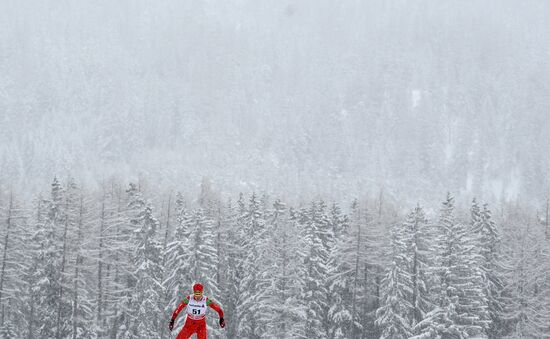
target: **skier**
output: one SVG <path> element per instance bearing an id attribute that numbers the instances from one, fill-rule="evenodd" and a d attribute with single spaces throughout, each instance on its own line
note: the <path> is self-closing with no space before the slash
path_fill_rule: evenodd
<path id="1" fill-rule="evenodd" d="M 171 332 L 173 329 L 175 320 L 183 308 L 187 307 L 187 317 L 183 328 L 178 335 L 176 339 L 187 339 L 196 332 L 198 339 L 207 339 L 206 315 L 207 305 L 217 312 L 219 316 L 219 323 L 222 328 L 225 328 L 224 313 L 220 306 L 210 299 L 203 295 L 203 285 L 199 283 L 193 284 L 193 295 L 187 296 L 181 303 L 173 313 L 169 326 Z"/>

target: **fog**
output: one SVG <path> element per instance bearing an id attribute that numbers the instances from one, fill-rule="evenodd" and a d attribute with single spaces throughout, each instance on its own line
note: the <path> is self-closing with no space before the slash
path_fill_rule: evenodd
<path id="1" fill-rule="evenodd" d="M 550 192 L 550 4 L 546 1 L 161 1 L 37 1 L 1 0 L 0 11 L 0 186 L 25 191 L 47 190 L 53 176 L 71 176 L 93 188 L 109 178 L 143 178 L 160 187 L 197 187 L 206 176 L 220 192 L 264 191 L 292 199 L 314 194 L 340 199 L 384 193 L 399 199 L 440 201 L 446 192 L 493 201 L 541 202 Z"/>

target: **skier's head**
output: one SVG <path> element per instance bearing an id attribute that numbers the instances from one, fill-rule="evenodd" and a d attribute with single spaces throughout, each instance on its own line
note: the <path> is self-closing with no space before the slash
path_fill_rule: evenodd
<path id="1" fill-rule="evenodd" d="M 193 286 L 193 293 L 196 298 L 201 298 L 203 294 L 203 289 L 204 289 L 203 285 L 199 283 L 195 283 Z"/>

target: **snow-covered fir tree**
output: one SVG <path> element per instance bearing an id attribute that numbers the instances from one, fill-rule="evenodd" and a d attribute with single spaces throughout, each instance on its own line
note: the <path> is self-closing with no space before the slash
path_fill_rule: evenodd
<path id="1" fill-rule="evenodd" d="M 508 258 L 507 263 L 506 278 L 507 282 L 503 293 L 505 305 L 503 319 L 508 326 L 506 338 L 545 338 L 549 336 L 550 312 L 550 288 L 549 284 L 550 278 L 550 251 L 547 243 L 544 239 L 544 231 L 536 228 L 524 217 L 513 217 L 511 226 L 514 230 L 509 235 L 514 241 L 510 241 L 510 247 L 507 251 Z M 526 228 L 520 227 L 525 222 Z"/>
<path id="2" fill-rule="evenodd" d="M 119 301 L 120 309 L 116 309 L 118 316 L 115 320 L 117 324 L 113 329 L 123 338 L 129 338 L 135 336 L 137 331 L 135 319 L 135 312 L 139 306 L 135 304 L 136 300 L 134 291 L 137 282 L 136 275 L 138 267 L 135 255 L 135 249 L 134 245 L 139 242 L 139 237 L 136 236 L 143 227 L 143 217 L 146 205 L 138 186 L 134 183 L 130 183 L 126 193 L 127 208 L 124 211 L 125 217 L 124 221 L 120 226 L 117 233 L 117 237 L 118 243 L 116 248 L 117 254 L 117 260 L 121 260 L 122 264 L 119 268 L 120 282 Z"/>
<path id="3" fill-rule="evenodd" d="M 476 246 L 479 252 L 479 267 L 482 273 L 484 294 L 487 301 L 489 327 L 484 330 L 490 338 L 497 338 L 502 336 L 501 331 L 503 327 L 502 319 L 503 307 L 502 294 L 504 285 L 503 278 L 503 268 L 500 253 L 500 244 L 501 240 L 500 233 L 494 221 L 493 221 L 491 212 L 488 208 L 487 203 L 483 205 L 482 211 L 474 198 L 471 210 L 472 226 L 472 230 L 477 237 L 477 242 Z"/>
<path id="4" fill-rule="evenodd" d="M 227 294 L 224 298 L 225 302 L 227 323 L 227 333 L 228 337 L 236 337 L 238 331 L 240 326 L 240 312 L 237 310 L 242 301 L 241 287 L 243 282 L 242 278 L 244 275 L 244 266 L 241 257 L 241 245 L 244 235 L 244 222 L 246 214 L 246 204 L 244 196 L 241 192 L 238 199 L 235 204 L 230 200 L 227 203 L 225 208 L 227 227 L 225 233 L 226 248 L 223 260 L 225 267 L 223 273 L 226 280 L 224 283 L 225 288 L 223 289 Z"/>
<path id="5" fill-rule="evenodd" d="M 46 201 L 39 195 L 33 203 L 34 207 L 34 212 L 28 223 L 29 232 L 23 237 L 27 241 L 25 261 L 26 263 L 22 271 L 21 305 L 22 321 L 25 324 L 23 333 L 24 337 L 29 338 L 37 336 L 38 328 L 40 327 L 41 315 L 36 313 L 39 312 L 38 303 L 40 290 L 36 288 L 38 282 L 41 277 L 43 272 L 38 269 L 42 268 L 43 261 L 41 257 L 42 253 L 42 247 L 44 243 L 44 232 L 43 227 L 46 215 Z"/>
<path id="6" fill-rule="evenodd" d="M 29 234 L 26 228 L 26 212 L 12 190 L 9 194 L 9 199 L 6 207 L 0 206 L 0 227 L 1 231 L 0 236 L 1 261 L 0 268 L 0 337 L 5 339 L 16 337 L 18 332 L 25 327 L 26 323 L 22 320 L 21 313 L 17 310 L 23 310 L 26 294 L 19 287 L 25 284 L 24 275 L 20 274 L 21 270 L 25 270 L 28 257 L 28 253 L 25 249 L 25 241 L 29 238 Z"/>
<path id="7" fill-rule="evenodd" d="M 483 279 L 476 247 L 475 232 L 468 233 L 464 224 L 456 220 L 454 209 L 454 199 L 450 193 L 442 204 L 440 219 L 436 227 L 437 235 L 435 251 L 434 272 L 438 278 L 434 283 L 430 292 L 435 298 L 436 309 L 432 310 L 420 324 L 423 333 L 433 333 L 435 328 L 436 335 L 461 338 L 471 336 L 486 336 L 486 330 L 488 326 L 488 311 L 487 300 L 483 287 Z"/>
<path id="8" fill-rule="evenodd" d="M 265 293 L 266 313 L 262 315 L 261 321 L 266 323 L 266 331 L 262 337 L 286 339 L 290 336 L 305 337 L 305 329 L 303 325 L 305 318 L 305 305 L 296 301 L 301 299 L 301 295 L 305 285 L 305 273 L 303 264 L 306 254 L 302 235 L 296 217 L 294 210 L 288 211 L 285 205 L 280 200 L 276 200 L 271 211 L 269 211 L 267 218 L 268 228 L 271 234 L 267 240 L 268 250 L 266 261 L 268 266 L 262 272 L 262 278 L 268 282 Z"/>
<path id="9" fill-rule="evenodd" d="M 191 216 L 187 210 L 184 198 L 182 194 L 178 193 L 176 199 L 177 224 L 171 241 L 167 244 L 166 251 L 164 255 L 165 261 L 164 265 L 166 272 L 166 278 L 163 284 L 166 289 L 168 305 L 167 304 L 164 314 L 169 318 L 173 310 L 186 296 L 186 291 L 189 291 L 193 280 L 191 274 L 191 265 L 190 258 L 192 253 L 191 242 L 192 229 L 190 229 L 191 223 Z"/>
<path id="10" fill-rule="evenodd" d="M 78 200 L 78 212 L 77 210 L 75 237 L 72 244 L 74 246 L 71 257 L 71 265 L 72 269 L 71 282 L 71 292 L 70 296 L 71 308 L 70 320 L 71 324 L 71 336 L 73 339 L 80 338 L 95 338 L 99 330 L 94 321 L 96 316 L 95 309 L 97 305 L 96 301 L 94 285 L 95 281 L 95 275 L 91 265 L 95 258 L 92 254 L 95 244 L 89 239 L 93 239 L 92 232 L 93 226 L 89 221 L 92 219 L 90 214 L 95 211 L 90 211 L 90 202 L 81 191 Z"/>
<path id="11" fill-rule="evenodd" d="M 218 290 L 216 278 L 217 262 L 216 236 L 214 228 L 214 224 L 213 220 L 206 216 L 201 208 L 192 212 L 187 221 L 188 227 L 191 231 L 191 237 L 189 242 L 190 252 L 190 269 L 191 279 L 195 282 L 200 282 L 206 286 L 211 293 L 217 294 Z"/>
<path id="12" fill-rule="evenodd" d="M 277 255 L 282 251 L 286 251 L 287 240 L 284 231 L 287 227 L 286 206 L 278 199 L 273 205 L 273 209 L 265 211 L 266 226 L 271 230 L 269 236 L 266 240 L 269 246 L 265 264 L 267 269 L 264 270 L 262 278 L 268 281 L 264 295 L 266 302 L 266 312 L 261 315 L 261 322 L 266 324 L 266 331 L 265 335 L 274 338 L 284 337 L 287 332 L 286 326 L 287 311 L 285 301 L 287 278 L 288 261 L 286 259 L 285 255 Z"/>
<path id="13" fill-rule="evenodd" d="M 71 260 L 71 255 L 76 252 L 76 247 L 79 246 L 77 238 L 77 230 L 79 223 L 79 189 L 74 179 L 69 178 L 67 182 L 62 205 L 63 217 L 61 234 L 60 253 L 61 259 L 59 277 L 60 288 L 59 290 L 56 326 L 56 338 L 73 336 L 71 333 L 74 328 L 74 323 L 71 319 L 73 311 L 72 300 L 75 292 L 73 289 L 73 263 Z"/>
<path id="14" fill-rule="evenodd" d="M 265 217 L 262 213 L 259 200 L 257 196 L 254 194 L 250 197 L 247 209 L 241 221 L 243 229 L 242 238 L 240 241 L 240 262 L 238 263 L 242 280 L 239 284 L 240 292 L 239 301 L 237 305 L 238 319 L 239 322 L 237 335 L 247 338 L 260 338 L 266 330 L 266 324 L 262 322 L 260 318 L 262 308 L 266 306 L 261 302 L 265 297 L 264 293 L 266 284 L 266 281 L 262 280 L 262 271 L 264 268 L 265 258 L 262 246 L 266 236 L 266 230 Z"/>
<path id="15" fill-rule="evenodd" d="M 304 297 L 307 303 L 307 317 L 306 326 L 309 332 L 308 336 L 319 338 L 328 338 L 330 334 L 330 304 L 332 300 L 329 290 L 329 267 L 330 253 L 334 239 L 333 230 L 329 222 L 326 209 L 327 207 L 323 200 L 318 202 L 312 202 L 304 216 L 305 237 L 309 254 L 306 258 L 305 263 L 307 274 L 305 292 Z"/>
<path id="16" fill-rule="evenodd" d="M 428 221 L 422 208 L 418 206 L 407 215 L 404 225 L 404 229 L 410 234 L 409 239 L 409 249 L 411 281 L 411 293 L 412 319 L 413 331 L 416 326 L 426 315 L 433 306 L 430 302 L 430 298 L 428 292 L 428 287 L 429 281 L 428 277 L 429 271 L 429 262 L 428 258 L 430 247 L 428 233 Z"/>
<path id="17" fill-rule="evenodd" d="M 188 227 L 191 231 L 191 237 L 189 242 L 190 254 L 188 258 L 190 265 L 190 271 L 186 273 L 191 277 L 193 282 L 199 282 L 205 286 L 205 294 L 211 298 L 219 295 L 219 291 L 217 279 L 218 260 L 217 239 L 214 221 L 208 216 L 204 212 L 201 207 L 192 212 L 187 222 Z M 218 335 L 219 333 L 216 325 L 210 332 L 213 335 Z M 210 321 L 211 325 L 217 324 L 215 321 Z M 186 290 L 190 290 L 190 286 L 186 286 Z"/>
<path id="18" fill-rule="evenodd" d="M 131 221 L 134 225 L 139 227 L 134 233 L 134 251 L 132 257 L 132 262 L 135 268 L 134 274 L 136 279 L 135 292 L 132 296 L 133 316 L 131 320 L 131 332 L 134 337 L 153 337 L 158 335 L 159 329 L 163 324 L 163 308 L 162 304 L 164 292 L 162 282 L 163 268 L 161 260 L 161 244 L 157 237 L 157 233 L 159 226 L 159 221 L 154 217 L 151 205 L 147 203 L 139 214 Z"/>
<path id="19" fill-rule="evenodd" d="M 95 238 L 97 253 L 97 261 L 96 312 L 97 316 L 96 324 L 98 336 L 103 337 L 116 335 L 122 323 L 121 310 L 128 296 L 125 292 L 127 280 L 126 275 L 130 272 L 129 261 L 130 242 L 129 231 L 129 224 L 125 214 L 126 208 L 126 194 L 121 184 L 112 183 L 103 187 L 101 202 L 98 202 L 96 216 L 98 228 L 98 234 Z"/>
<path id="20" fill-rule="evenodd" d="M 349 221 L 347 216 L 343 214 L 338 204 L 334 203 L 331 208 L 329 221 L 334 233 L 334 246 L 331 247 L 329 263 L 329 289 L 332 300 L 329 311 L 330 311 L 331 323 L 330 336 L 334 338 L 347 338 L 353 336 L 354 326 L 353 310 L 354 302 L 354 289 L 357 277 L 355 273 L 358 258 L 354 235 L 351 230 Z"/>
<path id="21" fill-rule="evenodd" d="M 51 188 L 50 199 L 46 202 L 47 213 L 35 239 L 40 246 L 33 260 L 37 260 L 35 266 L 37 269 L 34 274 L 36 283 L 34 288 L 36 295 L 36 299 L 32 300 L 36 305 L 37 329 L 38 336 L 56 338 L 56 335 L 65 334 L 65 332 L 57 329 L 58 321 L 58 316 L 60 309 L 65 309 L 65 305 L 60 297 L 63 286 L 61 282 L 62 246 L 63 225 L 65 221 L 65 217 L 63 212 L 64 190 L 58 180 L 54 179 Z"/>
<path id="22" fill-rule="evenodd" d="M 409 338 L 412 334 L 411 320 L 413 316 L 412 291 L 411 258 L 409 254 L 411 241 L 410 232 L 404 229 L 404 225 L 397 225 L 392 229 L 391 240 L 391 261 L 388 273 L 382 282 L 382 298 L 380 307 L 376 313 L 377 316 L 376 323 L 381 329 L 381 338 L 387 338 L 404 339 Z"/>

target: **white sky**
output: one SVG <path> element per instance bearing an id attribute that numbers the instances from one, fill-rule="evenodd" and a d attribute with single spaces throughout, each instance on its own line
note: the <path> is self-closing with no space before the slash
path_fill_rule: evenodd
<path id="1" fill-rule="evenodd" d="M 161 186 L 196 187 L 204 176 L 209 176 L 220 190 L 227 192 L 264 190 L 292 198 L 321 193 L 336 198 L 376 194 L 382 188 L 394 197 L 408 200 L 442 198 L 448 189 L 459 195 L 490 200 L 543 199 L 550 191 L 550 5 L 548 1 L 235 1 L 26 1 L 0 0 L 0 185 L 43 189 L 54 175 L 65 176 L 69 173 L 90 185 L 115 175 L 124 178 L 143 177 Z"/>

